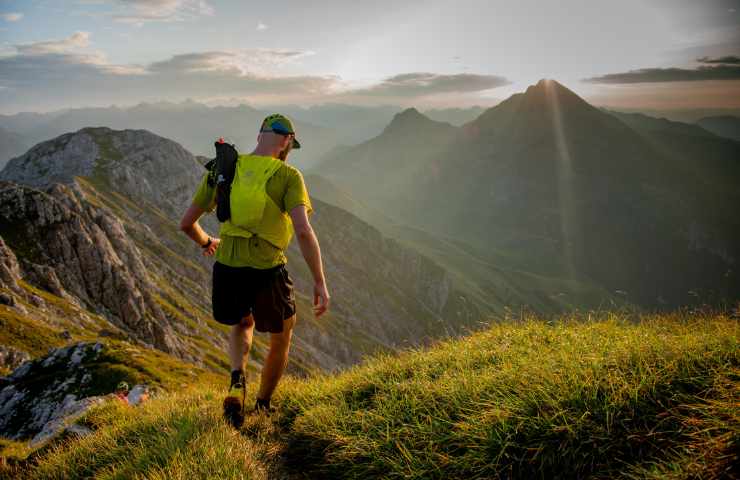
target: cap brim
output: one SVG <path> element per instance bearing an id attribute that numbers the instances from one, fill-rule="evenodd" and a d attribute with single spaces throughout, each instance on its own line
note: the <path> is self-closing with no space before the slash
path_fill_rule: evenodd
<path id="1" fill-rule="evenodd" d="M 294 137 L 293 139 L 292 148 L 295 149 L 300 149 L 301 147 L 301 145 L 299 141 Z"/>

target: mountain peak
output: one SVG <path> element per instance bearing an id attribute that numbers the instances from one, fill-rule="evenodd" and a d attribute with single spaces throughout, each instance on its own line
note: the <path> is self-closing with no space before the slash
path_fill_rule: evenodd
<path id="1" fill-rule="evenodd" d="M 114 130 L 107 127 L 87 127 L 75 132 L 65 134 L 34 146 L 26 154 L 12 159 L 0 173 L 0 179 L 37 187 L 47 187 L 55 183 L 70 184 L 77 183 L 77 177 L 84 177 L 103 189 L 111 189 L 126 193 L 131 198 L 149 200 L 166 211 L 165 206 L 172 206 L 172 212 L 187 202 L 189 186 L 196 184 L 203 171 L 195 158 L 179 144 L 145 130 Z"/>
<path id="2" fill-rule="evenodd" d="M 544 104 L 552 104 L 554 100 L 557 100 L 561 107 L 564 105 L 574 105 L 578 104 L 585 105 L 590 105 L 575 93 L 555 80 L 549 79 L 541 79 L 534 85 L 530 85 L 526 90 L 522 97 L 525 103 Z"/>
<path id="3" fill-rule="evenodd" d="M 534 118 L 539 117 L 544 113 L 556 111 L 563 113 L 568 112 L 597 112 L 599 111 L 572 91 L 555 80 L 549 79 L 541 79 L 536 84 L 528 86 L 525 92 L 515 94 L 499 104 L 486 111 L 475 120 L 466 125 L 468 129 L 474 131 L 489 131 L 492 125 L 497 124 L 503 118 L 508 118 L 512 115 L 530 115 Z"/>
<path id="4" fill-rule="evenodd" d="M 433 120 L 421 113 L 415 108 L 411 107 L 404 110 L 396 114 L 383 133 L 400 132 L 404 134 L 431 129 L 449 129 L 456 128 L 445 122 L 440 122 Z"/>

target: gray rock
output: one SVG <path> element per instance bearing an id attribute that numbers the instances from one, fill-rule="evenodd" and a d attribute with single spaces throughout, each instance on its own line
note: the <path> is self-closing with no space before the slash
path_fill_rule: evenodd
<path id="1" fill-rule="evenodd" d="M 90 433 L 90 430 L 83 426 L 75 426 L 73 422 L 78 419 L 91 408 L 96 405 L 103 403 L 106 399 L 102 396 L 89 397 L 82 399 L 76 400 L 74 395 L 67 395 L 59 406 L 48 415 L 49 420 L 45 423 L 39 432 L 31 439 L 30 444 L 31 448 L 36 448 L 46 443 L 66 431 L 72 433 L 85 435 Z"/>
<path id="2" fill-rule="evenodd" d="M 84 209 L 70 188 L 60 185 L 53 186 L 47 193 L 15 184 L 0 182 L 0 215 L 25 241 L 22 262 L 25 273 L 32 282 L 50 292 L 108 316 L 135 337 L 154 344 L 157 348 L 180 355 L 182 347 L 167 319 L 151 293 L 154 287 L 141 261 L 141 253 L 126 235 L 120 221 L 106 211 L 89 206 Z M 31 296 L 32 304 L 43 307 L 44 301 Z M 7 271 L 16 271 L 11 264 Z"/>
<path id="3" fill-rule="evenodd" d="M 6 244 L 2 236 L 0 236 L 0 288 L 5 288 L 16 291 L 19 289 L 17 282 L 21 277 L 20 268 L 15 254 Z"/>
<path id="4" fill-rule="evenodd" d="M 92 177 L 109 184 L 130 198 L 146 200 L 166 213 L 179 216 L 190 200 L 193 187 L 204 170 L 195 157 L 177 143 L 144 130 L 117 130 L 101 127 L 97 128 L 85 128 L 37 145 L 25 154 L 10 161 L 0 175 L 0 179 L 38 187 L 47 187 L 56 183 L 73 184 L 77 176 Z"/>
<path id="5" fill-rule="evenodd" d="M 90 384 L 94 381 L 93 375 L 88 369 L 89 365 L 93 364 L 104 347 L 99 343 L 80 342 L 62 348 L 54 349 L 45 357 L 23 363 L 7 379 L 7 384 L 0 391 L 0 436 L 17 440 L 32 438 L 35 445 L 42 443 L 61 432 L 75 418 L 96 402 L 98 397 L 109 392 L 96 391 Z M 81 398 L 85 391 L 89 393 Z"/>

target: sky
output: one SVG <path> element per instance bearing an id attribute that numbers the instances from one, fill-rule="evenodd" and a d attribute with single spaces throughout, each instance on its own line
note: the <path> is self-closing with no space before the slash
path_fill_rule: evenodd
<path id="1" fill-rule="evenodd" d="M 141 102 L 194 100 L 206 103 L 264 105 L 342 103 L 365 105 L 394 105 L 433 108 L 493 105 L 543 78 L 554 78 L 595 104 L 618 108 L 672 109 L 740 107 L 740 0 L 515 0 L 421 0 L 360 2 L 335 0 L 260 2 L 245 0 L 0 0 L 0 113 L 10 114 L 22 111 L 45 111 L 84 106 L 132 105 Z"/>

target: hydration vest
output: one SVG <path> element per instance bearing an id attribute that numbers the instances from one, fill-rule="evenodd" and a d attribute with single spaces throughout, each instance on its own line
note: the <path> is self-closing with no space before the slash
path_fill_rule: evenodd
<path id="1" fill-rule="evenodd" d="M 217 187 L 217 212 L 229 212 L 228 218 L 218 215 L 221 222 L 220 235 L 238 236 L 243 238 L 260 237 L 281 250 L 286 250 L 293 234 L 292 222 L 288 213 L 282 211 L 280 206 L 266 193 L 266 184 L 269 179 L 283 164 L 281 160 L 271 157 L 240 154 L 233 163 L 233 173 L 227 171 L 224 177 L 232 179 L 228 189 Z M 223 172 L 217 172 L 217 161 L 212 161 L 206 166 L 211 172 L 209 178 L 218 179 Z"/>

